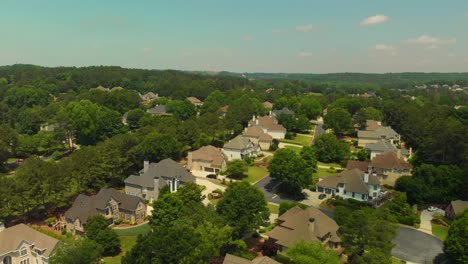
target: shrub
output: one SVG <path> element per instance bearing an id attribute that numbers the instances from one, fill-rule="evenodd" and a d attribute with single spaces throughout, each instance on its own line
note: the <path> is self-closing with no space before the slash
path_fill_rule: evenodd
<path id="1" fill-rule="evenodd" d="M 61 158 L 62 158 L 63 155 L 62 152 L 58 151 L 54 151 L 51 156 L 53 158 L 51 159 L 58 160 Z"/>
<path id="2" fill-rule="evenodd" d="M 337 170 L 333 167 L 329 167 L 327 170 L 327 172 L 332 173 L 337 173 Z"/>
<path id="3" fill-rule="evenodd" d="M 67 231 L 65 227 L 64 229 L 61 230 L 61 234 L 63 235 L 67 235 Z"/>
<path id="4" fill-rule="evenodd" d="M 55 217 L 51 217 L 47 218 L 45 222 L 48 223 L 46 224 L 50 226 L 54 223 L 57 222 L 57 218 Z"/>
<path id="5" fill-rule="evenodd" d="M 266 233 L 266 229 L 264 228 L 260 228 L 259 231 L 259 233 Z"/>
<path id="6" fill-rule="evenodd" d="M 291 139 L 289 140 L 293 139 L 293 133 L 291 132 L 287 132 L 285 135 L 285 139 Z"/>
<path id="7" fill-rule="evenodd" d="M 277 256 L 278 246 L 274 240 L 272 239 L 267 239 L 262 246 L 262 251 L 264 256 L 265 255 L 271 257 Z"/>
<path id="8" fill-rule="evenodd" d="M 115 226 L 116 225 L 120 225 L 123 221 L 122 219 L 118 219 L 114 221 Z"/>

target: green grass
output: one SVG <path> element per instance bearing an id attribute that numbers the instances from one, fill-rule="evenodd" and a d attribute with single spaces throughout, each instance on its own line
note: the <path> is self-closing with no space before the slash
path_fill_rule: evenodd
<path id="1" fill-rule="evenodd" d="M 221 187 L 225 187 L 226 189 L 227 185 L 222 184 L 220 181 L 212 179 L 208 179 L 208 178 L 206 179 L 213 183 Z M 229 179 L 226 179 L 226 184 L 229 183 Z"/>
<path id="2" fill-rule="evenodd" d="M 431 223 L 432 227 L 432 234 L 439 238 L 440 239 L 444 241 L 446 239 L 448 231 L 448 228 L 440 225 L 432 224 Z"/>
<path id="3" fill-rule="evenodd" d="M 301 145 L 306 146 L 310 146 L 312 142 L 313 137 L 305 135 L 300 134 L 296 134 L 298 135 L 294 138 L 294 141 L 300 142 Z"/>
<path id="4" fill-rule="evenodd" d="M 393 257 L 392 257 L 392 264 L 401 264 L 406 262 L 402 262 L 400 259 Z"/>
<path id="5" fill-rule="evenodd" d="M 135 237 L 140 234 L 144 235 L 150 232 L 151 228 L 148 223 L 141 225 L 130 228 L 124 229 L 114 229 L 119 236 L 135 236 Z"/>
<path id="6" fill-rule="evenodd" d="M 104 263 L 109 264 L 120 264 L 121 262 L 122 256 L 124 256 L 127 252 L 131 250 L 136 243 L 137 241 L 137 236 L 120 236 L 119 238 L 121 242 L 121 247 L 122 251 L 119 255 L 112 257 L 105 257 L 104 259 Z"/>
<path id="7" fill-rule="evenodd" d="M 337 175 L 337 173 L 333 173 L 326 171 L 329 169 L 321 168 L 317 168 L 317 170 L 316 174 L 320 177 L 326 177 L 330 176 Z"/>
<path id="8" fill-rule="evenodd" d="M 270 211 L 270 213 L 277 214 L 279 214 L 279 205 L 268 203 L 268 207 Z"/>
<path id="9" fill-rule="evenodd" d="M 266 168 L 254 167 L 249 167 L 247 174 L 249 176 L 245 179 L 244 180 L 250 183 L 254 183 L 265 177 L 267 174 L 268 176 L 268 171 Z"/>
<path id="10" fill-rule="evenodd" d="M 342 168 L 340 167 L 342 166 L 336 163 L 326 163 L 318 161 L 318 163 L 316 164 L 323 166 L 338 168 Z"/>
<path id="11" fill-rule="evenodd" d="M 294 152 L 299 153 L 301 152 L 302 148 L 298 146 L 297 147 L 295 146 L 286 145 L 285 147 L 284 145 L 284 148 L 293 150 Z"/>

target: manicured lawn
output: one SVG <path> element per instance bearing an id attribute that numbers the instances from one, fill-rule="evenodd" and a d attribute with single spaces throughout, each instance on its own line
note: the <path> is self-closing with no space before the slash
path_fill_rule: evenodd
<path id="1" fill-rule="evenodd" d="M 206 179 L 213 183 L 219 186 L 223 187 L 227 187 L 227 185 L 222 184 L 219 180 L 209 179 L 208 178 Z M 229 181 L 229 179 L 227 179 L 226 182 L 227 184 Z"/>
<path id="2" fill-rule="evenodd" d="M 404 263 L 406 262 L 402 262 L 400 259 L 393 257 L 392 257 L 392 264 L 399 264 Z"/>
<path id="3" fill-rule="evenodd" d="M 448 228 L 440 225 L 432 224 L 432 234 L 441 239 L 441 240 L 445 240 L 447 236 L 448 230 Z"/>
<path id="4" fill-rule="evenodd" d="M 131 250 L 136 243 L 137 241 L 137 236 L 120 236 L 121 246 L 122 252 L 118 255 L 114 257 L 105 257 L 104 259 L 104 263 L 109 264 L 120 264 L 121 262 L 122 256 L 124 256 L 127 252 Z"/>
<path id="5" fill-rule="evenodd" d="M 294 138 L 294 141 L 296 141 L 300 143 L 302 145 L 306 146 L 310 146 L 312 142 L 313 137 L 305 135 L 300 134 L 296 134 L 298 135 Z"/>
<path id="6" fill-rule="evenodd" d="M 258 181 L 267 175 L 268 175 L 268 171 L 266 168 L 254 167 L 249 167 L 247 174 L 248 176 L 245 180 L 250 183 L 254 183 Z"/>
<path id="7" fill-rule="evenodd" d="M 341 168 L 341 165 L 340 165 L 336 163 L 326 163 L 318 161 L 318 165 L 324 166 L 337 168 Z"/>
<path id="8" fill-rule="evenodd" d="M 290 149 L 296 152 L 296 153 L 300 153 L 302 149 L 301 147 L 297 146 L 298 147 L 294 146 L 287 145 L 283 147 L 286 147 L 284 148 Z"/>
<path id="9" fill-rule="evenodd" d="M 134 227 L 125 229 L 114 229 L 119 236 L 135 236 L 135 237 L 140 234 L 147 234 L 151 229 L 148 223 Z"/>
<path id="10" fill-rule="evenodd" d="M 317 168 L 317 170 L 316 174 L 320 177 L 325 177 L 330 176 L 337 175 L 337 173 L 333 173 L 326 171 L 329 169 L 323 168 Z"/>
<path id="11" fill-rule="evenodd" d="M 279 213 L 279 205 L 268 203 L 268 208 L 269 206 L 270 213 L 277 214 Z"/>

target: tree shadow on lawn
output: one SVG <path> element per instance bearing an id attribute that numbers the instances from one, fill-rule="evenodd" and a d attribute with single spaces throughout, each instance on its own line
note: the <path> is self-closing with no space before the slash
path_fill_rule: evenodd
<path id="1" fill-rule="evenodd" d="M 277 181 L 273 180 L 272 180 L 267 184 L 265 185 L 265 189 L 272 193 L 274 193 L 280 197 L 280 198 L 285 200 L 300 201 L 305 199 L 306 195 L 303 193 L 290 193 L 290 189 L 283 185 Z"/>

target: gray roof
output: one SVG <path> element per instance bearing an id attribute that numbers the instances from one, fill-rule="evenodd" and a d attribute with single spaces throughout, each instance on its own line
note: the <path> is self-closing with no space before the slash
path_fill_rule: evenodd
<path id="1" fill-rule="evenodd" d="M 374 130 L 359 130 L 358 133 L 358 138 L 362 138 L 381 139 L 397 139 L 399 135 L 390 127 L 380 127 Z"/>
<path id="2" fill-rule="evenodd" d="M 49 257 L 51 253 L 59 242 L 59 240 L 39 232 L 24 224 L 20 224 L 7 228 L 0 233 L 0 255 L 13 251 L 17 250 L 21 243 L 24 241 L 38 249 L 45 250 L 42 254 L 46 257 Z"/>
<path id="3" fill-rule="evenodd" d="M 454 200 L 456 201 L 452 201 L 451 204 L 456 215 L 457 214 L 462 212 L 466 209 L 468 209 L 468 201 L 458 200 Z"/>
<path id="4" fill-rule="evenodd" d="M 364 181 L 364 172 L 356 168 L 351 170 L 346 170 L 335 176 L 330 176 L 325 178 L 317 183 L 317 186 L 321 187 L 330 188 L 338 188 L 338 183 L 345 183 L 345 190 L 349 192 L 354 192 L 363 194 L 367 194 L 369 193 L 367 184 Z M 379 178 L 377 176 L 373 176 L 370 172 L 369 179 L 369 184 L 380 184 Z"/>
<path id="5" fill-rule="evenodd" d="M 250 139 L 241 135 L 238 135 L 238 136 L 232 139 L 223 146 L 223 148 L 228 149 L 235 149 L 240 150 L 248 148 L 250 143 L 252 143 Z"/>
<path id="6" fill-rule="evenodd" d="M 142 199 L 138 197 L 125 194 L 111 188 L 109 189 L 102 188 L 96 195 L 90 196 L 85 195 L 81 194 L 76 198 L 71 208 L 65 212 L 65 217 L 73 221 L 78 217 L 82 223 L 86 223 L 88 218 L 91 216 L 98 215 L 97 209 L 105 209 L 107 204 L 112 197 L 115 200 L 119 203 L 119 208 L 128 211 L 135 211 L 139 203 L 143 201 Z"/>
<path id="7" fill-rule="evenodd" d="M 283 114 L 288 115 L 293 115 L 295 114 L 294 111 L 291 110 L 286 107 L 284 107 L 280 110 L 273 110 L 272 112 L 275 116 L 279 116 Z"/>
<path id="8" fill-rule="evenodd" d="M 172 178 L 179 177 L 181 182 L 195 182 L 195 177 L 184 167 L 178 163 L 173 160 L 168 158 L 163 160 L 158 163 L 150 163 L 146 171 L 143 170 L 140 172 L 141 176 L 133 175 L 129 176 L 125 181 L 125 183 L 146 187 L 157 188 L 163 186 L 154 186 L 154 179 L 165 178 Z"/>
<path id="9" fill-rule="evenodd" d="M 154 107 L 147 110 L 148 113 L 155 115 L 160 115 L 165 114 L 167 113 L 165 105 L 160 104 L 162 105 L 157 105 Z"/>
<path id="10" fill-rule="evenodd" d="M 387 152 L 391 151 L 393 152 L 397 151 L 396 147 L 391 143 L 385 140 L 379 140 L 378 142 L 374 143 L 366 144 L 364 148 L 365 150 L 383 152 Z"/>

